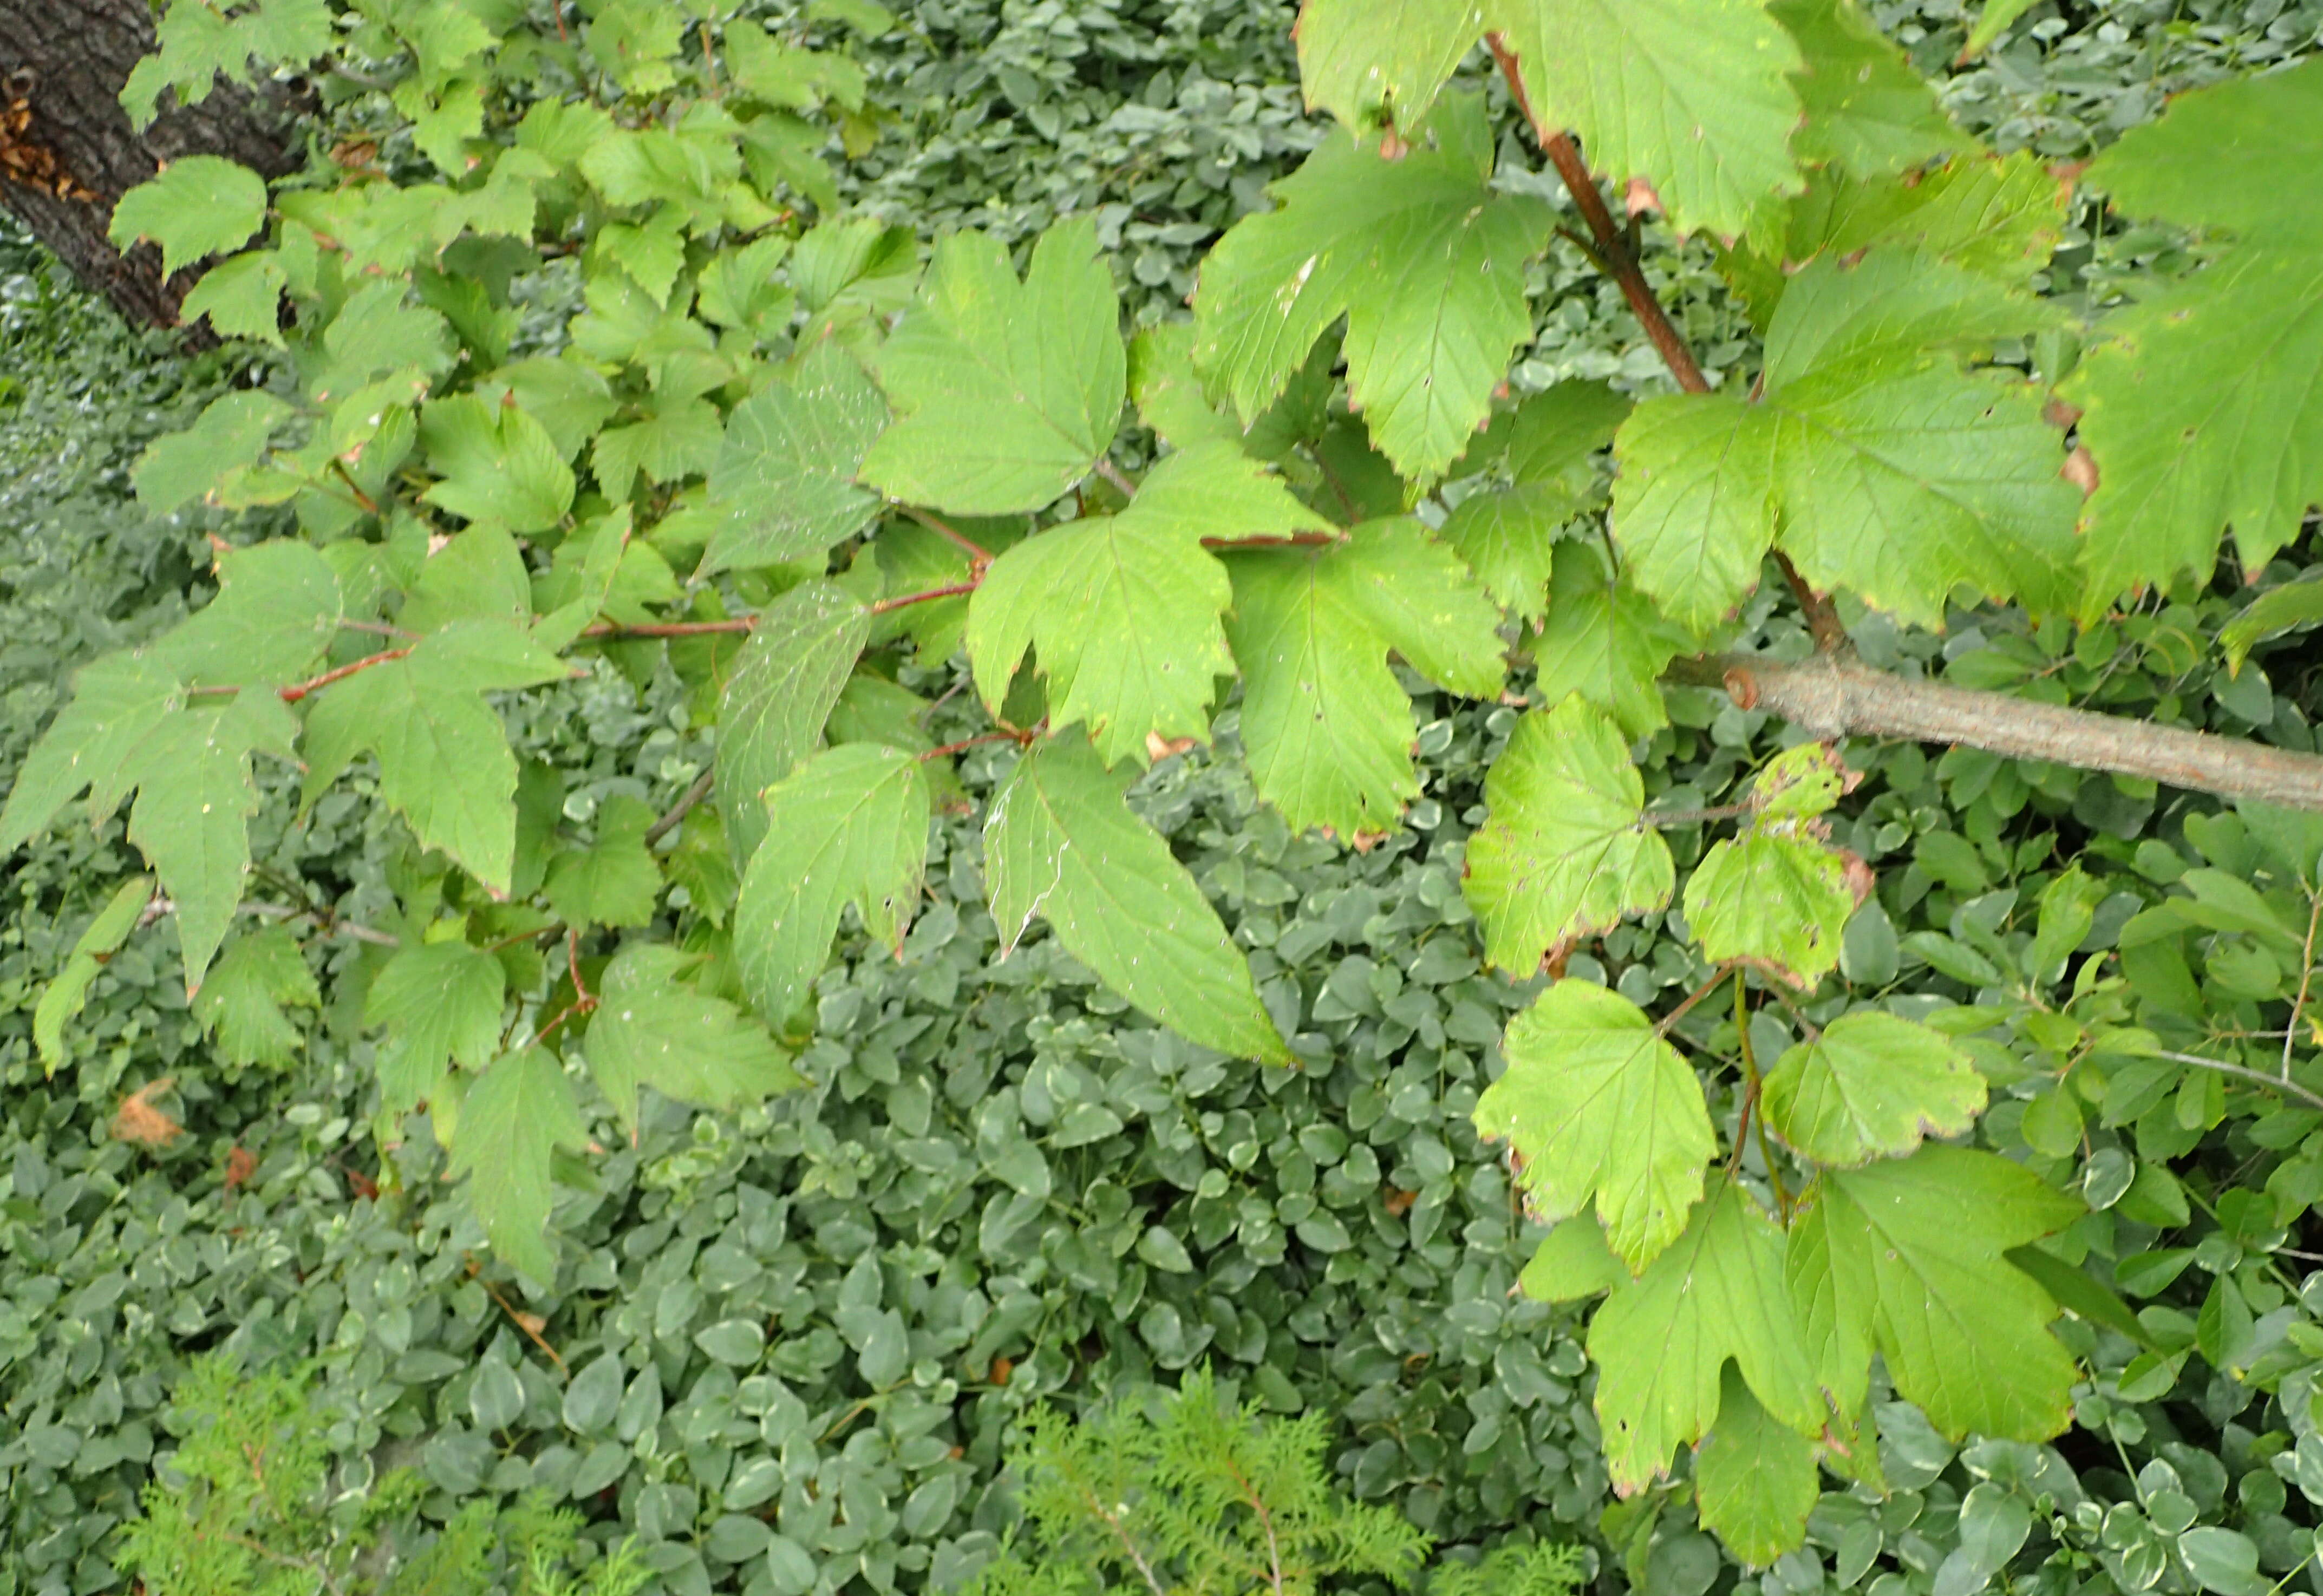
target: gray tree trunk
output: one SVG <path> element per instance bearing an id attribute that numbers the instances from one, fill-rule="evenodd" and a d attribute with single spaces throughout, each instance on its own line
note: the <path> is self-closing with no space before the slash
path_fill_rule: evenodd
<path id="1" fill-rule="evenodd" d="M 290 133 L 298 96 L 273 87 L 255 95 L 222 80 L 199 105 L 170 107 L 140 135 L 116 98 L 135 63 L 156 46 L 149 0 L 0 0 L 0 203 L 83 282 L 134 324 L 174 327 L 189 273 L 164 280 L 159 252 L 148 243 L 124 254 L 106 236 L 113 208 L 123 193 L 152 177 L 161 162 L 196 154 L 222 155 L 273 178 L 297 166 L 300 153 Z"/>

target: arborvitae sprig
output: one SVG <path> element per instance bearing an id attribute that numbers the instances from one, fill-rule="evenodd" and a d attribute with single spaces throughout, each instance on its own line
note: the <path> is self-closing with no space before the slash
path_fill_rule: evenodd
<path id="1" fill-rule="evenodd" d="M 1263 1419 L 1255 1406 L 1223 1407 L 1207 1372 L 1190 1375 L 1154 1417 L 1125 1404 L 1076 1422 L 1050 1408 L 1033 1411 L 1010 1463 L 1021 1478 L 1025 1529 L 981 1578 L 976 1596 L 1060 1596 L 1116 1587 L 1162 1596 L 1312 1595 L 1327 1576 L 1370 1574 L 1400 1586 L 1417 1573 L 1433 1543 L 1393 1510 L 1354 1503 L 1331 1487 L 1323 1460 L 1327 1438 L 1320 1416 Z"/>
<path id="2" fill-rule="evenodd" d="M 225 1357 L 197 1362 L 175 1392 L 175 1407 L 188 1427 L 169 1469 L 142 1492 L 143 1515 L 124 1527 L 116 1567 L 142 1581 L 146 1596 L 633 1596 L 651 1577 L 629 1543 L 622 1543 L 576 1582 L 568 1573 L 583 1521 L 539 1491 L 503 1507 L 487 1500 L 467 1503 L 425 1546 L 416 1510 L 424 1490 L 410 1471 L 391 1472 L 347 1513 L 329 1511 L 325 1422 L 304 1371 L 245 1372 Z M 385 1555 L 389 1549 L 418 1548 L 399 1560 Z"/>

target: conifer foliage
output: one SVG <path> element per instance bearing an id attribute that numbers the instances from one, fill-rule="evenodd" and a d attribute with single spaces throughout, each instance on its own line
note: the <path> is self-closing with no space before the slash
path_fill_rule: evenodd
<path id="1" fill-rule="evenodd" d="M 1977 146 L 1850 0 L 1308 0 L 1298 38 L 1309 95 L 1341 127 L 1208 257 L 1190 323 L 1125 334 L 1112 273 L 1088 222 L 1061 223 L 1020 253 L 981 234 L 940 240 L 923 271 L 907 238 L 842 215 L 819 149 L 856 107 L 883 13 L 839 5 L 810 43 L 708 5 L 698 36 L 655 0 L 604 0 L 574 34 L 520 5 L 393 0 L 318 28 L 319 0 L 174 0 L 136 103 L 330 53 L 394 150 L 384 168 L 346 152 L 281 183 L 188 160 L 123 201 L 115 230 L 208 267 L 186 309 L 277 354 L 276 380 L 225 397 L 140 463 L 144 501 L 243 510 L 278 535 L 219 550 L 216 598 L 155 644 L 91 664 L 0 809 L 0 853 L 64 815 L 128 814 L 207 1023 L 253 1060 L 286 1046 L 280 1010 L 319 996 L 274 931 L 236 932 L 255 885 L 245 822 L 266 793 L 356 794 L 408 836 L 396 921 L 344 974 L 379 1040 L 384 1130 L 424 1105 L 498 1253 L 537 1282 L 554 1278 L 556 1171 L 588 1145 L 583 1084 L 628 1120 L 642 1090 L 729 1107 L 788 1085 L 834 939 L 851 926 L 900 951 L 920 894 L 933 806 L 961 801 L 958 760 L 996 774 L 980 866 L 1005 946 L 1049 936 L 1126 1000 L 1200 1045 L 1291 1067 L 1297 1052 L 1198 884 L 1128 801 L 1143 769 L 1197 747 L 1235 761 L 1286 821 L 1363 847 L 1415 801 L 1412 693 L 1528 693 L 1467 854 L 1467 892 L 1492 961 L 1521 980 L 1626 917 L 1676 909 L 1713 973 L 1676 1013 L 1563 979 L 1516 1020 L 1476 1124 L 1506 1144 L 1548 1236 L 1525 1289 L 1558 1300 L 1603 1296 L 1587 1335 L 1611 1473 L 1626 1492 L 1691 1459 L 1703 1520 L 1754 1563 L 1798 1542 L 1821 1464 L 1862 1478 L 1871 1362 L 1942 1431 L 2041 1440 L 2065 1425 L 2076 1365 L 2048 1329 L 2057 1306 L 2009 1254 L 2072 1222 L 2080 1204 L 1999 1156 L 1959 1146 L 1986 1093 L 1942 1024 L 1888 1013 L 1837 972 L 1864 873 L 1827 835 L 1850 778 L 1836 748 L 1809 740 L 1770 764 L 1731 812 L 1649 811 L 1630 749 L 1666 718 L 1658 677 L 1676 658 L 1714 658 L 1761 582 L 1781 582 L 1831 658 L 1865 610 L 1923 628 L 1983 598 L 2086 621 L 2218 555 L 2263 564 L 2323 494 L 2322 62 L 2195 92 L 2080 174 L 2120 212 L 2199 233 L 2202 266 L 2088 326 L 2034 289 L 2062 222 L 2063 181 Z M 669 668 L 718 729 L 716 767 L 678 810 L 573 806 L 556 773 L 519 761 L 503 719 L 513 698 L 591 670 Z M 1567 184 L 1586 237 L 1666 355 L 1674 387 L 1632 402 L 1592 385 L 1508 399 L 1509 362 L 1536 315 L 1527 276 L 1566 215 L 1497 170 L 1501 96 Z M 1657 307 L 1596 179 L 1715 247 L 1764 341 L 1755 379 L 1712 386 Z M 984 729 L 939 748 L 895 665 L 960 656 Z M 580 313 L 543 344 L 519 309 L 550 262 L 577 274 Z M 1731 1057 L 1682 1048 L 1673 1027 L 1702 1002 L 1731 1007 Z M 1797 1045 L 1755 1059 L 1749 1013 L 1789 1012 Z M 1666 830 L 1720 827 L 1683 880 Z M 1703 1085 L 1729 1078 L 1740 1113 L 1717 1124 Z M 2021 353 L 2089 347 L 2070 374 Z"/>

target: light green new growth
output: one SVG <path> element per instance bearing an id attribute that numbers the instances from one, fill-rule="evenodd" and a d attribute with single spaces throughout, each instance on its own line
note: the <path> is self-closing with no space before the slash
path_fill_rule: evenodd
<path id="1" fill-rule="evenodd" d="M 418 1509 L 429 1487 L 409 1469 L 392 1472 L 357 1498 L 334 1496 L 325 1433 L 331 1417 L 312 1394 L 305 1371 L 243 1370 L 224 1354 L 197 1359 L 173 1391 L 173 1429 L 181 1440 L 122 1530 L 115 1570 L 136 1579 L 146 1596 L 636 1596 L 654 1577 L 633 1543 L 624 1540 L 576 1575 L 572 1567 L 581 1544 L 582 1518 L 539 1491 L 499 1506 L 488 1499 L 466 1503 L 439 1529 L 430 1529 Z"/>
<path id="2" fill-rule="evenodd" d="M 1144 1411 L 1125 1401 L 1077 1420 L 1046 1405 L 1029 1413 L 1008 1462 L 1018 1481 L 1024 1519 L 1002 1555 L 981 1573 L 972 1596 L 1093 1596 L 1101 1591 L 1133 1591 L 1143 1596 L 1256 1596 L 1260 1592 L 1315 1596 L 1330 1578 L 1371 1575 L 1407 1587 L 1428 1553 L 1430 1538 L 1392 1509 L 1355 1504 L 1334 1488 L 1325 1465 L 1327 1420 L 1315 1411 L 1293 1419 L 1263 1417 L 1256 1402 L 1236 1407 L 1222 1400 L 1207 1370 L 1188 1374 L 1177 1392 L 1154 1397 Z M 1572 1586 L 1549 1584 L 1550 1596 Z"/>

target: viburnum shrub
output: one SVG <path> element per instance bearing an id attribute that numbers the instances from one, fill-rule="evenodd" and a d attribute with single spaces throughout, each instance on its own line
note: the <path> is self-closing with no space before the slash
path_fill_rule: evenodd
<path id="1" fill-rule="evenodd" d="M 142 921 L 171 916 L 197 1011 L 230 1056 L 263 1059 L 296 1041 L 283 1007 L 322 1002 L 289 923 L 359 938 L 338 1001 L 379 1034 L 382 1137 L 423 1107 L 495 1250 L 536 1283 L 555 1277 L 554 1178 L 585 1144 L 582 1083 L 632 1124 L 641 1089 L 723 1106 L 783 1089 L 815 1027 L 814 986 L 847 916 L 900 952 L 926 867 L 932 810 L 968 802 L 956 761 L 1007 766 L 983 821 L 982 876 L 1005 947 L 1046 933 L 1122 997 L 1201 1046 L 1297 1069 L 1284 1029 L 1195 879 L 1126 800 L 1145 768 L 1207 744 L 1291 825 L 1365 847 L 1416 802 L 1413 694 L 1502 695 L 1528 709 L 1487 781 L 1464 880 L 1492 964 L 1528 978 L 1628 916 L 1672 909 L 1711 976 L 1659 1016 L 1601 985 L 1555 978 L 1512 1023 L 1476 1123 L 1506 1144 L 1547 1235 L 1523 1287 L 1557 1301 L 1606 1295 L 1587 1332 L 1610 1475 L 1629 1494 L 1691 1458 L 1700 1518 L 1754 1563 L 1800 1541 L 1823 1467 L 1876 1486 L 1872 1363 L 1943 1433 L 2039 1441 L 2066 1426 L 2078 1375 L 2051 1291 L 2102 1317 L 2120 1304 L 2033 1244 L 2085 1211 L 2030 1168 L 1965 1144 L 1988 1092 L 1962 1038 L 1996 1022 L 1990 1005 L 1892 1004 L 1837 972 L 1870 871 L 1827 839 L 1850 734 L 1945 742 L 2217 793 L 2242 803 L 2249 877 L 2314 899 L 2323 759 L 1878 671 L 1854 657 L 1850 625 L 1938 629 L 1954 607 L 1998 601 L 2098 638 L 2130 594 L 2211 579 L 2227 529 L 2248 573 L 2290 545 L 2323 489 L 2323 63 L 2199 90 L 2073 174 L 1981 149 L 1849 0 L 1308 0 L 1298 37 L 1308 96 L 1342 128 L 1208 254 L 1189 319 L 1125 335 L 1094 225 L 1064 221 L 1022 253 L 976 232 L 942 238 L 923 267 L 907 234 L 839 216 L 822 147 L 858 137 L 861 69 L 826 44 L 887 22 L 861 0 L 822 0 L 793 37 L 716 3 L 362 0 L 335 17 L 319 0 L 176 1 L 132 110 L 263 63 L 326 64 L 348 136 L 275 189 L 221 160 L 180 160 L 118 206 L 115 236 L 155 238 L 172 268 L 216 257 L 185 305 L 223 335 L 277 345 L 282 380 L 224 397 L 139 464 L 144 502 L 246 509 L 281 535 L 217 553 L 218 597 L 169 636 L 89 665 L 0 812 L 0 848 L 14 848 L 82 794 L 100 821 L 123 803 L 156 878 L 126 885 L 41 1007 L 50 1059 L 98 963 Z M 2315 1105 L 2301 981 L 2278 1073 L 2165 1050 L 2083 944 L 2100 894 L 2075 869 L 2045 890 L 2018 979 L 1978 959 L 2059 1052 L 2063 1113 L 2141 1066 Z M 666 814 L 629 798 L 575 809 L 557 772 L 513 757 L 501 717 L 528 690 L 596 669 L 675 672 L 716 733 L 715 766 Z M 1621 289 L 1675 382 L 1640 401 L 1584 381 L 1512 399 L 1507 368 L 1535 324 L 1527 270 L 1562 232 Z M 402 827 L 392 925 L 346 927 L 277 869 L 252 882 L 245 820 L 286 768 L 306 805 L 372 803 Z M 1630 751 L 1666 723 L 1663 680 L 1713 684 L 1804 733 L 1731 807 L 1649 810 Z M 1760 335 L 1756 375 L 1711 383 L 1639 263 L 1646 217 L 1710 247 Z M 2111 307 L 2043 296 L 2077 184 L 2124 217 L 2199 234 L 2197 269 L 2126 280 Z M 1772 580 L 1805 625 L 1812 655 L 1728 654 L 1740 606 Z M 955 660 L 970 729 L 939 745 L 900 667 Z M 2211 870 L 2173 926 L 2273 923 L 2252 882 Z M 1501 94 L 1570 194 L 1580 232 L 1495 138 Z M 2271 593 L 2236 646 L 2323 613 L 2321 583 Z M 1705 1002 L 1731 1012 L 1722 1045 L 1679 1050 L 1677 1023 Z M 1683 885 L 1666 834 L 1720 827 Z M 1758 1057 L 1750 1012 L 1773 1007 L 1794 1044 Z"/>

